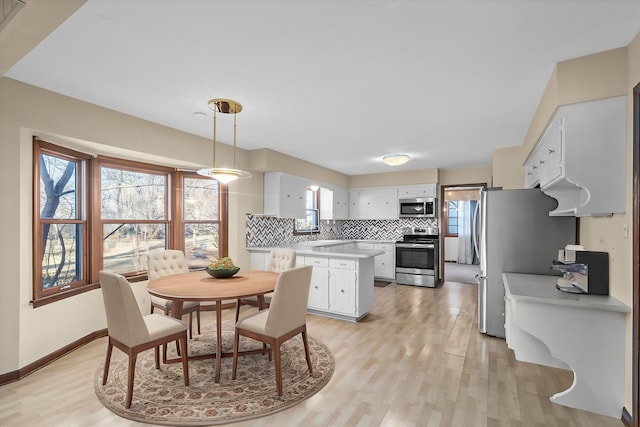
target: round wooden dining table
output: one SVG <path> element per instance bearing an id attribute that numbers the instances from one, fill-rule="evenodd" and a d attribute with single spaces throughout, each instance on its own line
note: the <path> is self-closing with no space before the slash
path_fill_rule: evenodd
<path id="1" fill-rule="evenodd" d="M 184 301 L 216 302 L 216 349 L 214 357 L 216 361 L 215 372 L 215 382 L 219 382 L 222 357 L 230 357 L 232 353 L 222 353 L 222 301 L 257 296 L 259 303 L 259 308 L 264 308 L 264 294 L 273 292 L 279 273 L 255 270 L 248 270 L 229 278 L 214 278 L 205 271 L 198 271 L 162 277 L 148 283 L 148 292 L 152 295 L 172 301 L 170 316 L 180 319 Z M 248 354 L 257 352 L 249 350 Z"/>

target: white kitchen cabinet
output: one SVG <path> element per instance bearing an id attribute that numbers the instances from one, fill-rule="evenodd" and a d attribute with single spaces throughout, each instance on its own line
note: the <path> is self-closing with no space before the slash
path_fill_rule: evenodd
<path id="1" fill-rule="evenodd" d="M 359 206 L 359 191 L 355 190 L 349 190 L 349 209 L 348 211 L 349 219 L 360 219 Z"/>
<path id="2" fill-rule="evenodd" d="M 359 190 L 358 195 L 358 219 L 398 219 L 398 204 L 397 189 L 392 189 L 373 189 Z"/>
<path id="3" fill-rule="evenodd" d="M 322 257 L 313 257 L 305 256 L 305 265 L 312 265 L 313 267 L 309 294 L 308 303 L 308 308 L 325 311 L 329 309 L 329 277 L 328 258 Z"/>
<path id="4" fill-rule="evenodd" d="M 525 163 L 525 187 L 531 188 L 539 185 L 542 191 L 558 201 L 558 207 L 549 214 L 553 216 L 598 216 L 625 212 L 626 204 L 625 154 L 626 150 L 626 96 L 617 97 L 560 106 Z"/>
<path id="5" fill-rule="evenodd" d="M 349 218 L 349 194 L 347 189 L 336 187 L 332 189 L 321 187 L 320 190 L 320 219 L 326 220 L 347 219 Z"/>
<path id="6" fill-rule="evenodd" d="M 343 188 L 336 187 L 333 191 L 333 219 L 349 219 L 349 191 Z"/>
<path id="7" fill-rule="evenodd" d="M 286 218 L 302 218 L 306 217 L 306 192 L 307 182 L 301 178 L 291 175 L 285 174 L 278 172 L 269 172 L 264 174 L 264 214 L 269 215 Z"/>
<path id="8" fill-rule="evenodd" d="M 398 219 L 398 194 L 397 189 L 392 189 L 379 190 L 377 193 L 377 206 L 376 219 Z"/>
<path id="9" fill-rule="evenodd" d="M 411 198 L 425 198 L 436 197 L 436 184 L 424 184 L 417 186 L 403 186 L 398 188 L 398 199 Z"/>
<path id="10" fill-rule="evenodd" d="M 358 219 L 375 219 L 377 214 L 378 204 L 377 190 L 362 190 L 359 192 L 358 205 Z"/>
<path id="11" fill-rule="evenodd" d="M 539 184 L 540 180 L 539 157 L 538 149 L 531 154 L 525 163 L 524 167 L 525 169 L 525 188 L 534 188 Z"/>
<path id="12" fill-rule="evenodd" d="M 356 316 L 358 310 L 356 298 L 358 277 L 356 269 L 357 263 L 354 259 L 332 258 L 329 261 L 329 305 L 332 312 L 349 316 Z"/>
<path id="13" fill-rule="evenodd" d="M 375 258 L 374 276 L 377 278 L 395 280 L 395 244 L 391 243 L 378 243 L 373 245 L 373 249 L 376 250 L 384 251 L 384 254 L 378 255 Z"/>
<path id="14" fill-rule="evenodd" d="M 305 256 L 305 265 L 313 265 L 313 269 L 308 304 L 308 312 L 349 321 L 357 321 L 364 317 L 372 307 L 374 298 L 373 273 L 374 268 L 373 257 L 367 258 L 349 258 Z"/>
<path id="15" fill-rule="evenodd" d="M 319 188 L 320 194 L 320 220 L 330 220 L 334 219 L 334 191 L 328 188 L 321 187 Z"/>
<path id="16" fill-rule="evenodd" d="M 357 288 L 357 280 L 356 271 L 351 269 L 345 269 L 333 268 L 330 270 L 329 283 L 329 305 L 332 312 L 349 316 L 356 316 L 357 312 L 356 298 Z"/>

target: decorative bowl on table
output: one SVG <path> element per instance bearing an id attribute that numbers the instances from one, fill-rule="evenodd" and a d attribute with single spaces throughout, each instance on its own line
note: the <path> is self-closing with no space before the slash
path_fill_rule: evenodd
<path id="1" fill-rule="evenodd" d="M 228 278 L 234 276 L 240 269 L 239 267 L 229 268 L 213 268 L 207 267 L 206 270 L 209 275 L 216 278 Z"/>
<path id="2" fill-rule="evenodd" d="M 232 259 L 228 257 L 224 257 L 214 260 L 206 269 L 207 273 L 213 277 L 218 278 L 226 278 L 231 277 L 237 273 L 240 269 L 239 267 L 235 266 Z"/>

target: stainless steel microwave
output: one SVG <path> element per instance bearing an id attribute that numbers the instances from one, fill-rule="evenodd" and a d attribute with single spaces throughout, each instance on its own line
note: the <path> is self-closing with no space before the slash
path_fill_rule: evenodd
<path id="1" fill-rule="evenodd" d="M 436 217 L 437 213 L 437 198 L 413 198 L 409 199 L 399 199 L 399 218 L 418 217 L 425 218 Z"/>

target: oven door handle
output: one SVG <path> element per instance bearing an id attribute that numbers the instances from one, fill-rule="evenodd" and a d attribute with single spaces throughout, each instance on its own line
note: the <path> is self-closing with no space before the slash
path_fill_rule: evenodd
<path id="1" fill-rule="evenodd" d="M 397 242 L 396 247 L 405 248 L 418 248 L 435 249 L 435 245 L 433 244 L 422 244 L 402 243 L 398 243 Z"/>

